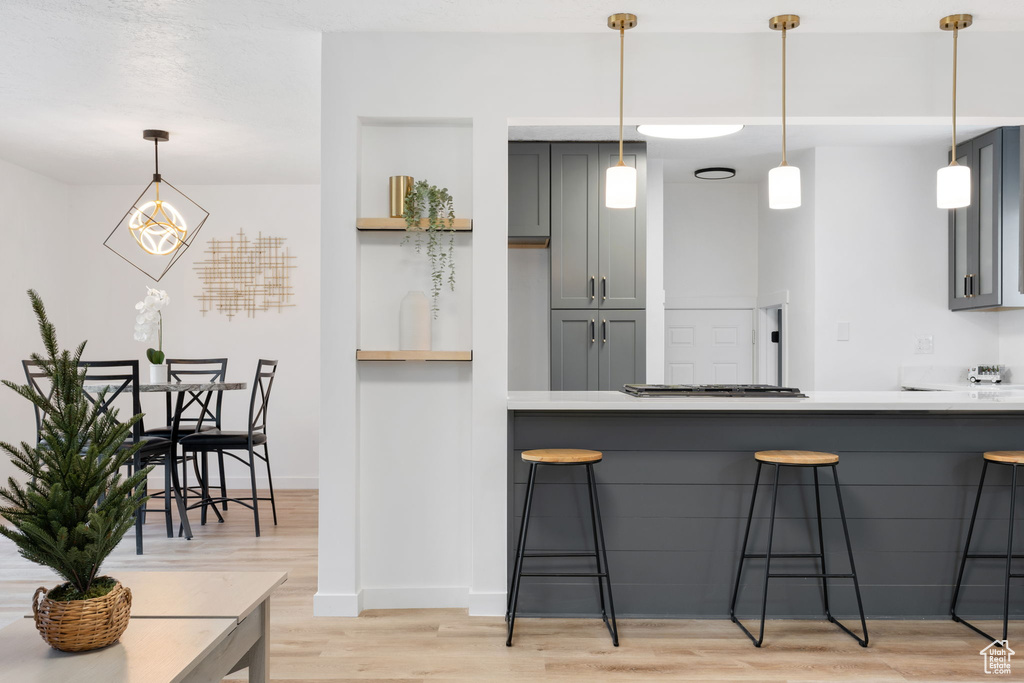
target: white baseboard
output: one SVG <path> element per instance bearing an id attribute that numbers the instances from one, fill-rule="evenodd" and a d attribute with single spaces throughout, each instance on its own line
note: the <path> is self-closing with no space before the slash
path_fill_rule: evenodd
<path id="1" fill-rule="evenodd" d="M 358 617 L 362 609 L 362 594 L 326 594 L 318 591 L 314 596 L 314 617 Z"/>
<path id="2" fill-rule="evenodd" d="M 469 616 L 503 616 L 506 610 L 507 594 L 505 591 L 499 592 L 476 592 L 470 591 L 469 596 Z"/>
<path id="3" fill-rule="evenodd" d="M 416 609 L 439 608 L 467 608 L 469 604 L 469 592 L 467 587 L 455 586 L 438 586 L 432 587 L 398 588 L 364 588 L 361 592 L 363 609 Z M 502 607 L 501 614 L 505 613 Z"/>

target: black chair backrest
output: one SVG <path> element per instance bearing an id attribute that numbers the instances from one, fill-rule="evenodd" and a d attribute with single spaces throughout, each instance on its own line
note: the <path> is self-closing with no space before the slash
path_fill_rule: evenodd
<path id="1" fill-rule="evenodd" d="M 223 392 L 199 392 L 187 391 L 183 401 L 179 425 L 185 433 L 202 425 L 210 425 L 221 429 L 222 401 Z M 184 383 L 225 382 L 228 358 L 214 358 L 210 359 L 166 359 L 170 381 Z M 166 424 L 170 427 L 174 418 L 174 400 L 172 392 L 166 392 Z M 211 401 L 210 393 L 215 393 L 216 397 Z"/>
<path id="2" fill-rule="evenodd" d="M 78 367 L 86 369 L 85 384 L 103 384 L 111 386 L 102 397 L 100 392 L 93 393 L 86 391 L 85 395 L 91 402 L 99 404 L 104 411 L 108 411 L 114 407 L 114 402 L 126 391 L 131 398 L 131 410 L 129 417 L 142 413 L 139 384 L 139 360 L 118 360 L 114 361 L 81 361 Z M 140 419 L 133 427 L 133 440 L 138 441 L 144 431 L 143 421 Z"/>
<path id="3" fill-rule="evenodd" d="M 259 359 L 252 390 L 249 413 L 249 433 L 260 432 L 266 432 L 266 421 L 270 395 L 276 372 L 278 361 L 273 360 Z"/>
<path id="4" fill-rule="evenodd" d="M 23 360 L 22 363 L 28 386 L 41 395 L 48 398 L 52 396 L 53 388 L 42 365 L 36 361 L 30 360 Z M 39 443 L 42 425 L 42 421 L 46 416 L 41 409 L 37 405 L 33 404 L 36 426 L 37 444 Z"/>

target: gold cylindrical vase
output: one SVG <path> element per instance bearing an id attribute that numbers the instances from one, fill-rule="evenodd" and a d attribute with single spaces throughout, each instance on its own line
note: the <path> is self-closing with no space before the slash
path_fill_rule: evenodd
<path id="1" fill-rule="evenodd" d="M 401 218 L 404 214 L 406 196 L 411 192 L 414 181 L 412 177 L 408 176 L 391 176 L 389 180 L 390 218 Z"/>

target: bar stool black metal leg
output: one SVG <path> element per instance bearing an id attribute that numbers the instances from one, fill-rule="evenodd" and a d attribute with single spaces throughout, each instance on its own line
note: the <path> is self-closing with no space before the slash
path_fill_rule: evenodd
<path id="1" fill-rule="evenodd" d="M 530 465 L 530 472 L 518 545 L 512 583 L 508 603 L 508 629 L 506 646 L 511 646 L 522 571 L 523 557 L 525 550 L 525 544 L 528 532 L 537 467 L 535 463 Z"/>
<path id="2" fill-rule="evenodd" d="M 760 647 L 763 641 L 766 615 L 767 593 L 770 574 L 770 569 L 772 554 L 774 527 L 776 515 L 779 476 L 780 472 L 780 466 L 775 464 L 775 472 L 773 484 L 771 513 L 769 527 L 768 542 L 765 561 L 765 569 L 763 585 L 762 604 L 760 623 L 760 631 L 758 639 L 754 643 L 756 647 Z"/>
<path id="3" fill-rule="evenodd" d="M 608 610 L 610 614 L 610 624 L 608 617 L 603 617 L 611 635 L 614 647 L 618 647 L 619 643 L 612 592 L 605 541 L 598 497 L 591 463 L 586 465 L 591 499 L 594 507 L 597 533 L 600 543 L 600 554 L 603 561 L 603 569 L 599 566 L 598 573 L 605 573 L 605 579 L 607 583 L 608 601 Z M 604 583 L 599 575 L 599 586 Z"/>
<path id="4" fill-rule="evenodd" d="M 744 562 L 746 558 L 746 554 L 756 497 L 762 465 L 758 460 L 756 470 L 754 483 L 752 491 L 750 507 L 744 535 L 742 545 L 738 568 L 729 610 L 730 618 L 734 623 L 738 623 L 737 618 L 735 616 L 735 610 Z"/>
<path id="5" fill-rule="evenodd" d="M 818 471 L 818 467 L 812 467 L 813 475 L 815 495 L 816 511 L 822 578 L 823 596 L 823 604 L 826 617 L 829 622 L 833 622 L 834 620 L 830 612 L 829 598 L 828 593 L 828 583 L 824 544 L 823 537 L 823 529 L 821 509 Z"/>
<path id="6" fill-rule="evenodd" d="M 961 587 L 973 534 L 982 495 L 988 463 L 988 460 L 984 460 L 980 479 L 968 532 L 951 603 L 950 612 L 952 620 L 956 622 L 963 622 L 956 613 L 956 607 Z M 963 623 L 973 629 L 979 630 L 966 622 Z M 978 631 L 983 635 L 988 636 L 982 632 Z"/>
<path id="7" fill-rule="evenodd" d="M 600 604 L 602 617 L 606 624 L 608 623 L 604 590 L 604 583 L 605 577 L 599 575 L 603 573 L 607 575 L 607 567 L 603 567 L 600 552 L 600 545 L 598 537 L 597 522 L 597 512 L 595 506 L 595 500 L 591 470 L 591 466 L 587 464 L 588 493 L 594 549 L 594 557 L 597 567 Z"/>
<path id="8" fill-rule="evenodd" d="M 1007 547 L 1006 566 L 1004 590 L 1003 621 L 1002 640 L 1007 640 L 1008 626 L 1009 584 L 1010 584 L 1011 572 L 1013 540 L 1017 475 L 1018 465 L 1014 464 L 1012 467 L 1012 473 L 1010 495 L 1010 504 Z"/>
<path id="9" fill-rule="evenodd" d="M 752 633 L 744 626 L 742 622 L 735 618 L 733 620 L 750 639 L 756 647 L 761 647 L 764 637 L 764 629 L 766 616 L 767 596 L 771 562 L 774 527 L 776 514 L 778 487 L 780 468 L 778 464 L 770 463 L 774 465 L 775 469 L 773 482 L 771 511 L 769 521 L 769 530 L 767 548 L 765 555 L 765 566 L 762 595 L 762 605 L 760 621 L 760 635 L 755 639 Z"/>
<path id="10" fill-rule="evenodd" d="M 834 623 L 851 636 L 863 647 L 868 647 L 868 635 L 858 578 L 855 566 L 847 520 L 841 494 L 836 465 L 831 466 L 842 525 L 850 563 L 850 567 L 864 638 L 860 638 L 838 620 L 832 619 Z"/>

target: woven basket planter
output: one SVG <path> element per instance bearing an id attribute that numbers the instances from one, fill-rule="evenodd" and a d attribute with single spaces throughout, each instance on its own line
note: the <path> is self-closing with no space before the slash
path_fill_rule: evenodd
<path id="1" fill-rule="evenodd" d="M 107 595 L 86 600 L 56 601 L 46 598 L 49 588 L 39 587 L 33 597 L 33 612 L 35 624 L 43 639 L 52 647 L 58 650 L 70 652 L 86 651 L 105 647 L 117 641 L 128 626 L 131 606 L 131 591 L 118 582 Z"/>

